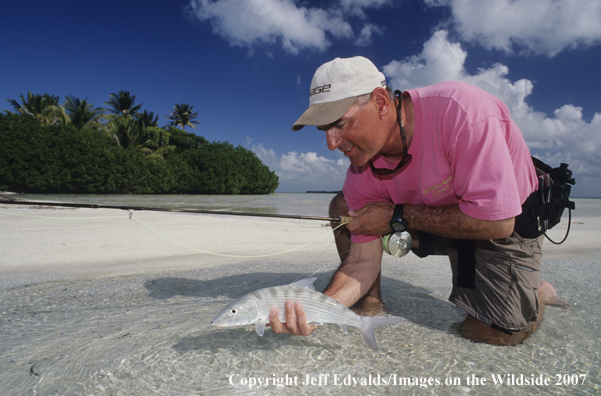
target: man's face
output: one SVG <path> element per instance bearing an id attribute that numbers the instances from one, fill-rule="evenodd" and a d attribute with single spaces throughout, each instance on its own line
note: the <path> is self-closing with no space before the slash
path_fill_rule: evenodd
<path id="1" fill-rule="evenodd" d="M 332 124 L 320 126 L 317 128 L 325 132 L 327 141 L 328 149 L 333 150 L 338 149 L 343 152 L 353 165 L 360 166 L 364 165 L 383 149 L 385 141 L 385 131 L 381 131 L 382 125 L 379 121 L 379 116 L 377 111 L 377 107 L 374 101 L 370 100 L 368 103 L 361 107 L 355 104 L 338 120 Z"/>

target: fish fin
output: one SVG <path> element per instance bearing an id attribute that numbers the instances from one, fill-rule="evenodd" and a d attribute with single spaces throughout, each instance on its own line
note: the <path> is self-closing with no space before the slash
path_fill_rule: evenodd
<path id="1" fill-rule="evenodd" d="M 294 286 L 303 287 L 307 288 L 311 290 L 315 290 L 315 288 L 313 284 L 314 282 L 317 278 L 315 277 L 311 277 L 313 278 L 308 278 L 293 282 L 287 286 Z"/>
<path id="2" fill-rule="evenodd" d="M 338 324 L 341 329 L 344 333 L 344 334 L 348 334 L 348 325 L 342 324 Z"/>
<path id="3" fill-rule="evenodd" d="M 401 317 L 392 316 L 386 317 L 372 317 L 362 316 L 363 325 L 359 329 L 364 338 L 366 342 L 374 351 L 378 350 L 373 330 L 382 327 L 394 324 L 408 320 Z"/>
<path id="4" fill-rule="evenodd" d="M 320 326 L 324 324 L 322 322 L 318 322 L 312 321 L 313 322 L 309 322 L 307 323 L 311 325 L 315 325 Z"/>
<path id="5" fill-rule="evenodd" d="M 257 333 L 259 336 L 263 336 L 266 325 L 266 323 L 264 320 L 260 319 L 255 323 L 255 329 Z"/>

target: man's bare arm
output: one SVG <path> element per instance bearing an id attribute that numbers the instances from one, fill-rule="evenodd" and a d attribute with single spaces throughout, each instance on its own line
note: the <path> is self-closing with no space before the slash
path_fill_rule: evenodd
<path id="1" fill-rule="evenodd" d="M 404 209 L 404 216 L 412 229 L 436 234 L 445 237 L 463 239 L 491 239 L 506 238 L 513 232 L 514 226 L 514 218 L 490 221 L 477 219 L 464 214 L 459 207 L 459 205 L 454 205 L 438 207 L 434 207 L 406 205 Z"/>
<path id="2" fill-rule="evenodd" d="M 492 239 L 505 238 L 512 233 L 514 226 L 514 218 L 491 221 L 477 219 L 466 215 L 460 209 L 458 204 L 453 205 L 434 207 L 426 206 L 404 205 L 404 216 L 412 230 L 427 232 L 445 237 L 463 239 Z M 390 202 L 373 202 L 358 210 L 349 212 L 349 215 L 356 218 L 346 226 L 354 233 L 366 235 L 382 235 L 391 231 L 388 223 L 392 216 L 395 204 Z"/>
<path id="3" fill-rule="evenodd" d="M 381 240 L 377 239 L 371 242 L 361 244 L 351 243 L 349 254 L 332 278 L 324 293 L 348 307 L 352 305 L 365 295 L 377 278 L 381 268 L 382 250 Z M 286 302 L 286 323 L 280 323 L 277 309 L 273 308 L 270 314 L 270 325 L 274 332 L 308 336 L 317 326 L 308 325 L 303 306 L 299 303 Z"/>
<path id="4" fill-rule="evenodd" d="M 380 271 L 383 251 L 380 239 L 375 240 L 367 243 L 351 243 L 349 254 L 332 278 L 324 293 L 333 298 L 347 307 L 351 306 L 364 296 L 376 280 Z"/>

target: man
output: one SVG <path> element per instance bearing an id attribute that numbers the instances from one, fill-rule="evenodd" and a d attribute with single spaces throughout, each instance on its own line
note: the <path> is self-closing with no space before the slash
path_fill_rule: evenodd
<path id="1" fill-rule="evenodd" d="M 347 59 L 338 58 L 318 68 L 311 83 L 310 107 L 291 128 L 296 131 L 307 125 L 315 125 L 326 134 L 328 149 L 342 151 L 351 162 L 342 192 L 331 202 L 330 213 L 332 217 L 347 215 L 355 218 L 337 238 L 337 246 L 342 262 L 324 293 L 347 306 L 381 305 L 380 272 L 383 251 L 380 236 L 395 230 L 407 229 L 414 238 L 413 250 L 420 258 L 432 254 L 449 255 L 453 272 L 453 289 L 449 300 L 468 313 L 462 327 L 462 334 L 473 341 L 515 346 L 535 330 L 542 317 L 543 305 L 556 297 L 553 287 L 540 279 L 541 239 L 530 235 L 523 237 L 516 232 L 516 216 L 523 224 L 522 206 L 538 187 L 538 178 L 527 147 L 507 108 L 501 101 L 480 89 L 464 83 L 447 82 L 394 95 L 386 85 L 385 78 L 368 59 L 356 57 Z M 279 323 L 275 308 L 269 320 L 274 331 L 302 335 L 308 335 L 315 327 L 307 324 L 302 305 L 287 303 L 286 308 L 286 324 Z"/>

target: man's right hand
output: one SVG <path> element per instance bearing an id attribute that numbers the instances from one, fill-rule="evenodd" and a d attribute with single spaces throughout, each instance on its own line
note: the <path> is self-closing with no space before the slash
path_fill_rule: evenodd
<path id="1" fill-rule="evenodd" d="M 280 333 L 300 335 L 307 336 L 318 327 L 317 326 L 308 324 L 304 308 L 301 303 L 298 302 L 294 304 L 290 301 L 286 301 L 285 306 L 286 313 L 285 311 L 286 323 L 280 323 L 278 310 L 274 306 L 271 310 L 269 316 L 271 329 L 276 333 Z"/>
<path id="2" fill-rule="evenodd" d="M 355 218 L 351 223 L 347 224 L 347 229 L 356 234 L 369 235 L 375 235 L 380 236 L 388 233 L 391 231 L 389 223 L 393 215 L 395 204 L 388 201 L 378 201 L 376 202 L 370 202 L 360 209 L 348 212 L 348 216 Z"/>

